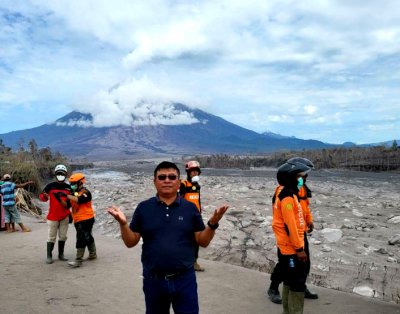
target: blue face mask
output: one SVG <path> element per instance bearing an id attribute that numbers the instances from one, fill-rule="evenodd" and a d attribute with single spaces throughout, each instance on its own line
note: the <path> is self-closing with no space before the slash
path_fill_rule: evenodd
<path id="1" fill-rule="evenodd" d="M 303 178 L 301 177 L 300 177 L 296 180 L 298 181 L 297 188 L 299 189 L 303 186 L 304 182 Z"/>
<path id="2" fill-rule="evenodd" d="M 77 188 L 77 184 L 73 184 L 72 186 L 71 184 L 71 188 L 74 192 Z"/>

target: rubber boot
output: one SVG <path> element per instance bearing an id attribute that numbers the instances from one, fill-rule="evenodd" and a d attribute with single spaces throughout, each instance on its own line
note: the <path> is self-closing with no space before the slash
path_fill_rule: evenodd
<path id="1" fill-rule="evenodd" d="M 280 304 L 282 303 L 282 299 L 280 295 L 279 290 L 278 288 L 275 288 L 271 285 L 267 291 L 269 298 L 272 302 L 276 304 Z"/>
<path id="2" fill-rule="evenodd" d="M 282 300 L 283 310 L 283 314 L 287 314 L 291 313 L 289 311 L 289 293 L 290 289 L 289 286 L 283 285 L 282 292 Z"/>
<path id="3" fill-rule="evenodd" d="M 84 253 L 85 253 L 85 248 L 78 248 L 77 251 L 76 257 L 74 261 L 68 262 L 68 266 L 72 267 L 73 268 L 80 267 L 82 265 Z"/>
<path id="4" fill-rule="evenodd" d="M 303 314 L 304 302 L 304 292 L 299 292 L 289 291 L 289 313 L 292 314 Z"/>
<path id="5" fill-rule="evenodd" d="M 318 299 L 318 294 L 316 293 L 311 292 L 306 286 L 305 294 L 305 298 L 308 299 Z"/>
<path id="6" fill-rule="evenodd" d="M 97 259 L 96 246 L 94 241 L 93 243 L 88 246 L 89 254 L 88 260 L 92 260 Z"/>
<path id="7" fill-rule="evenodd" d="M 203 272 L 206 270 L 200 266 L 197 262 L 197 260 L 196 258 L 194 265 L 194 270 L 196 271 Z"/>
<path id="8" fill-rule="evenodd" d="M 47 256 L 46 263 L 48 264 L 52 264 L 53 262 L 52 257 L 52 253 L 55 243 L 51 242 L 47 242 Z"/>
<path id="9" fill-rule="evenodd" d="M 62 261 L 66 261 L 69 260 L 64 257 L 64 253 L 65 241 L 58 241 L 58 259 Z"/>

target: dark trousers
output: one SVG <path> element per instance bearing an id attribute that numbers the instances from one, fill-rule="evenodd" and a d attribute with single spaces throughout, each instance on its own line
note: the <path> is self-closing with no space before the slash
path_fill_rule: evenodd
<path id="1" fill-rule="evenodd" d="M 86 220 L 75 223 L 74 224 L 77 233 L 76 238 L 76 248 L 84 248 L 94 243 L 94 239 L 92 235 L 92 230 L 95 220 L 96 219 L 93 218 Z"/>
<path id="2" fill-rule="evenodd" d="M 307 256 L 307 261 L 305 263 L 305 268 L 306 276 L 308 276 L 310 272 L 311 263 L 310 262 L 310 256 L 309 245 L 307 237 L 307 233 L 305 231 L 304 236 L 304 250 Z"/>
<path id="3" fill-rule="evenodd" d="M 286 266 L 282 264 L 281 263 L 282 258 L 283 256 L 278 247 L 277 252 L 278 258 L 278 262 L 275 266 L 270 278 L 271 282 L 270 287 L 271 289 L 278 290 L 280 283 L 284 281 L 285 274 L 286 270 Z M 304 233 L 304 250 L 307 256 L 307 262 L 303 263 L 306 279 L 310 271 L 310 259 L 309 244 L 308 242 L 306 233 Z"/>
<path id="4" fill-rule="evenodd" d="M 193 268 L 180 275 L 175 278 L 167 279 L 162 276 L 160 276 L 153 274 L 144 268 L 143 271 L 143 289 L 145 297 L 146 309 L 146 314 L 169 314 L 171 303 L 175 314 L 199 314 L 199 309 L 196 276 Z"/>
<path id="5" fill-rule="evenodd" d="M 270 278 L 271 282 L 270 287 L 271 289 L 278 290 L 279 286 L 284 279 L 284 273 L 283 264 L 281 264 L 281 263 L 282 255 L 278 247 L 277 251 L 278 261 L 275 266 L 272 273 L 271 274 Z"/>
<path id="6" fill-rule="evenodd" d="M 283 271 L 283 282 L 285 286 L 289 286 L 290 290 L 296 292 L 304 292 L 306 288 L 306 280 L 307 276 L 306 271 L 306 264 L 298 259 L 297 255 L 284 255 L 280 255 L 279 263 L 281 263 Z"/>

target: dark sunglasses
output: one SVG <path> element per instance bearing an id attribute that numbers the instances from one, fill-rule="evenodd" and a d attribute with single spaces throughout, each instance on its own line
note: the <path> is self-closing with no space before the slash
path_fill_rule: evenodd
<path id="1" fill-rule="evenodd" d="M 177 179 L 178 177 L 178 176 L 174 174 L 170 174 L 166 175 L 167 174 L 162 174 L 157 176 L 158 180 L 163 181 L 167 179 L 167 178 L 171 181 L 173 181 Z"/>

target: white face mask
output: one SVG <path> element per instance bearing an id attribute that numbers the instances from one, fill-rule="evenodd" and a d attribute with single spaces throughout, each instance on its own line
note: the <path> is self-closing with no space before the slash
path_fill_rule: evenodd
<path id="1" fill-rule="evenodd" d="M 191 179 L 191 183 L 192 181 L 194 183 L 199 181 L 200 178 L 197 174 L 195 177 L 194 175 Z"/>
<path id="2" fill-rule="evenodd" d="M 57 180 L 60 182 L 61 182 L 65 181 L 66 177 L 67 176 L 61 175 L 56 175 Z"/>

